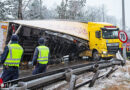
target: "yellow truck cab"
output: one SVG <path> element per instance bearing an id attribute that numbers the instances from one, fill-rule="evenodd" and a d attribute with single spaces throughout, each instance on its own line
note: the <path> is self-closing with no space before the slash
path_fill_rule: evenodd
<path id="1" fill-rule="evenodd" d="M 89 39 L 89 46 L 90 50 L 86 51 L 81 54 L 81 55 L 85 56 L 83 55 L 85 54 L 90 57 L 93 57 L 94 60 L 99 60 L 101 58 L 110 58 L 115 56 L 117 51 L 119 50 L 119 47 L 120 49 L 122 45 L 119 39 L 118 38 L 118 34 L 119 28 L 108 23 L 94 22 L 88 22 L 88 30 L 87 28 Z"/>

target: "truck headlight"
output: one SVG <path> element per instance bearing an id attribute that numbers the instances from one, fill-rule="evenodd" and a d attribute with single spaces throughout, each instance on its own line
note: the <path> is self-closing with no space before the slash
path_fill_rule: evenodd
<path id="1" fill-rule="evenodd" d="M 119 46 L 119 43 L 107 43 L 107 46 Z"/>
<path id="2" fill-rule="evenodd" d="M 107 52 L 105 51 L 103 51 L 103 54 L 107 54 Z"/>
<path id="3" fill-rule="evenodd" d="M 108 43 L 107 46 L 112 46 L 112 44 L 110 43 Z"/>

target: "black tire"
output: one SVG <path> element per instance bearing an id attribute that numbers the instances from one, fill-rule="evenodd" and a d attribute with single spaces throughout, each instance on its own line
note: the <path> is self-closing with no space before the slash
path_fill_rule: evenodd
<path id="1" fill-rule="evenodd" d="M 95 61 L 99 61 L 101 58 L 99 55 L 98 51 L 94 51 L 92 57 L 93 60 Z"/>
<path id="2" fill-rule="evenodd" d="M 74 57 L 71 53 L 69 56 L 69 60 L 70 62 L 74 60 Z"/>
<path id="3" fill-rule="evenodd" d="M 92 57 L 88 57 L 88 61 L 90 61 L 94 59 Z"/>

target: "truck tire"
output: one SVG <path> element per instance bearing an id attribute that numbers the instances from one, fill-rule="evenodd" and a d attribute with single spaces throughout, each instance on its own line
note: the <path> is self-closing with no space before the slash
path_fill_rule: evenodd
<path id="1" fill-rule="evenodd" d="M 101 57 L 99 56 L 98 51 L 94 51 L 92 57 L 93 60 L 95 61 L 99 61 Z"/>

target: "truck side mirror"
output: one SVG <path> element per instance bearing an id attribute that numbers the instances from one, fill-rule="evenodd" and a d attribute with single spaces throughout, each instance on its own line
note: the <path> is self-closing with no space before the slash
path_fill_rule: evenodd
<path id="1" fill-rule="evenodd" d="M 101 31 L 96 31 L 96 38 L 101 38 Z"/>

